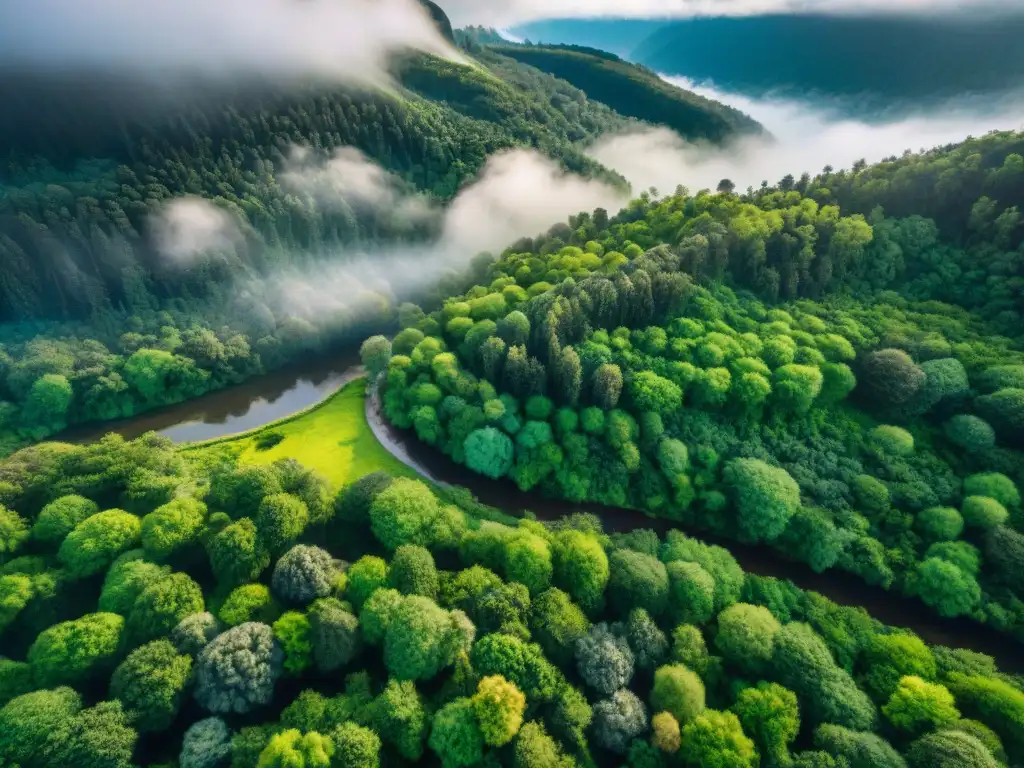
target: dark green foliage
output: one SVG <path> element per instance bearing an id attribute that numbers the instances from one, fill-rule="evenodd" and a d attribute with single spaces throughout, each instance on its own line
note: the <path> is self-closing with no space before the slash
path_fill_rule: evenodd
<path id="1" fill-rule="evenodd" d="M 195 696 L 201 706 L 216 714 L 243 713 L 269 702 L 272 696 L 275 682 L 281 671 L 283 654 L 275 639 L 271 628 L 263 624 L 249 622 L 225 631 L 204 647 L 195 663 Z"/>
<path id="2" fill-rule="evenodd" d="M 72 720 L 82 707 L 80 695 L 66 686 L 50 690 L 40 690 L 20 696 L 7 703 L 0 711 L 0 756 L 11 763 L 29 768 L 43 768 L 46 764 L 46 748 L 48 738 L 66 723 Z"/>
<path id="3" fill-rule="evenodd" d="M 907 768 L 903 758 L 887 741 L 872 733 L 862 732 L 837 725 L 827 724 L 818 727 L 815 731 L 814 738 L 816 746 L 826 751 L 852 768 Z"/>
<path id="4" fill-rule="evenodd" d="M 193 614 L 202 613 L 205 609 L 204 598 L 200 587 L 189 575 L 182 573 L 175 573 L 145 588 L 135 601 L 128 615 L 125 631 L 130 642 L 135 645 L 169 634 L 183 618 Z"/>
<path id="5" fill-rule="evenodd" d="M 627 686 L 634 674 L 635 657 L 626 639 L 615 633 L 604 623 L 593 626 L 576 644 L 575 654 L 577 671 L 586 684 L 600 694 L 611 695 L 616 691 Z"/>
<path id="6" fill-rule="evenodd" d="M 273 591 L 284 601 L 296 605 L 306 605 L 316 599 L 328 596 L 334 587 L 338 574 L 337 563 L 328 552 L 318 547 L 303 545 L 296 545 L 283 554 L 275 565 L 272 580 Z"/>
<path id="7" fill-rule="evenodd" d="M 207 549 L 213 571 L 219 582 L 225 586 L 241 584 L 255 579 L 270 565 L 270 555 L 260 538 L 255 523 L 248 518 L 243 518 L 228 526 L 211 538 L 207 544 Z"/>
<path id="8" fill-rule="evenodd" d="M 406 595 L 419 595 L 436 600 L 439 586 L 438 575 L 433 557 L 429 551 L 423 547 L 414 545 L 402 545 L 396 549 L 388 573 L 388 580 L 391 586 Z"/>
<path id="9" fill-rule="evenodd" d="M 158 640 L 135 649 L 114 672 L 111 678 L 110 695 L 120 701 L 138 731 L 160 731 L 169 727 L 177 714 L 185 688 L 190 679 L 192 660 L 189 656 L 180 654 L 168 640 Z"/>
<path id="10" fill-rule="evenodd" d="M 182 749 L 178 759 L 180 768 L 216 768 L 227 760 L 231 754 L 231 733 L 223 720 L 217 717 L 211 717 L 193 723 L 185 733 L 182 744 Z"/>
<path id="11" fill-rule="evenodd" d="M 612 609 L 620 615 L 626 615 L 632 608 L 639 607 L 646 609 L 652 616 L 660 616 L 667 606 L 669 591 L 669 578 L 665 565 L 654 557 L 629 550 L 615 550 L 610 555 L 609 564 L 608 596 Z"/>
<path id="12" fill-rule="evenodd" d="M 912 744 L 907 753 L 908 765 L 912 768 L 996 768 L 999 764 L 987 749 L 984 744 L 973 736 L 960 731 L 945 730 L 926 735 Z"/>
<path id="13" fill-rule="evenodd" d="M 611 697 L 598 701 L 593 707 L 592 737 L 596 743 L 613 752 L 621 754 L 625 753 L 631 740 L 644 732 L 648 725 L 648 717 L 643 702 L 630 691 L 623 689 L 615 692 Z"/>

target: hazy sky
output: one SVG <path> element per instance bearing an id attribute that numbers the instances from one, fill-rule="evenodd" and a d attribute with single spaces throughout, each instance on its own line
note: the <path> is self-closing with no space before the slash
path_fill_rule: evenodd
<path id="1" fill-rule="evenodd" d="M 648 18 L 665 17 L 686 17 L 702 15 L 734 16 L 773 13 L 912 13 L 934 14 L 938 12 L 992 10 L 1020 10 L 1021 0 L 447 0 L 441 3 L 456 25 L 477 24 L 504 26 L 551 18 L 616 17 Z"/>
<path id="2" fill-rule="evenodd" d="M 820 105 L 783 99 L 753 99 L 698 86 L 682 78 L 665 78 L 679 86 L 739 108 L 761 122 L 774 137 L 771 141 L 759 138 L 748 139 L 726 149 L 686 144 L 678 135 L 664 128 L 605 139 L 590 150 L 592 157 L 622 173 L 638 191 L 653 186 L 668 194 L 680 183 L 692 190 L 715 187 L 720 179 L 729 178 L 741 189 L 759 185 L 762 179 L 774 183 L 787 174 L 819 173 L 825 165 L 846 169 L 859 159 L 875 162 L 909 149 L 916 151 L 962 140 L 970 135 L 980 136 L 991 130 L 1024 129 L 1024 92 L 988 99 L 960 99 L 910 117 L 904 117 L 885 123 L 865 123 L 856 119 L 840 118 Z"/>
<path id="3" fill-rule="evenodd" d="M 383 65 L 391 52 L 409 47 L 445 55 L 452 53 L 417 0 L 0 0 L 0 65 L 38 69 L 101 69 L 125 74 L 167 76 L 177 73 L 212 77 L 235 76 L 319 76 L 363 84 L 384 81 Z"/>

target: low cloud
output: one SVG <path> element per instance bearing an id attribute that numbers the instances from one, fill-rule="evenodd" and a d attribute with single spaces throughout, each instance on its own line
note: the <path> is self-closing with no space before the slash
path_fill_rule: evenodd
<path id="1" fill-rule="evenodd" d="M 818 173 L 827 165 L 845 169 L 861 158 L 873 163 L 908 150 L 916 151 L 961 141 L 969 135 L 980 136 L 992 130 L 1021 129 L 1024 125 L 1024 92 L 996 98 L 962 98 L 917 114 L 869 123 L 841 116 L 824 106 L 784 99 L 751 99 L 696 85 L 682 78 L 664 78 L 675 84 L 742 110 L 763 124 L 773 137 L 749 137 L 724 148 L 688 143 L 670 130 L 659 128 L 605 138 L 588 151 L 595 160 L 622 173 L 637 190 L 652 187 L 669 194 L 679 183 L 691 189 L 714 188 L 723 177 L 732 180 L 739 189 L 760 185 L 762 179 L 772 184 L 788 174 Z"/>
<path id="2" fill-rule="evenodd" d="M 157 249 L 164 258 L 174 265 L 187 267 L 212 254 L 233 249 L 244 241 L 241 232 L 229 214 L 208 200 L 196 197 L 182 197 L 169 202 L 152 221 L 153 238 Z"/>
<path id="3" fill-rule="evenodd" d="M 398 180 L 354 150 L 337 151 L 326 160 L 307 150 L 298 150 L 279 180 L 297 193 L 313 196 L 319 206 L 351 205 L 353 200 L 380 213 L 407 211 L 417 222 L 432 216 L 438 236 L 434 242 L 378 247 L 320 255 L 312 268 L 288 268 L 238 286 L 237 294 L 243 305 L 264 304 L 277 317 L 294 316 L 327 326 L 343 316 L 349 321 L 373 313 L 375 300 L 367 295 L 373 292 L 397 301 L 433 286 L 446 275 L 463 271 L 480 252 L 499 252 L 520 237 L 536 235 L 575 213 L 600 207 L 615 211 L 629 198 L 622 190 L 566 172 L 549 159 L 534 150 L 518 149 L 492 155 L 474 181 L 463 188 L 447 207 L 428 205 L 422 194 L 405 192 Z M 161 252 L 183 264 L 232 242 L 236 232 L 228 216 L 206 200 L 182 199 L 167 207 L 156 229 Z"/>
<path id="4" fill-rule="evenodd" d="M 700 16 L 746 16 L 783 13 L 824 14 L 857 14 L 880 13 L 933 15 L 937 13 L 996 11 L 1019 11 L 1019 0 L 673 0 L 667 3 L 663 0 L 503 0 L 499 2 L 481 2 L 477 0 L 448 0 L 443 5 L 455 25 L 478 24 L 493 26 L 508 26 L 548 19 L 591 18 L 686 18 Z"/>
<path id="5" fill-rule="evenodd" d="M 87 70 L 139 77 L 197 76 L 208 79 L 247 77 L 287 78 L 313 76 L 363 85 L 386 84 L 386 64 L 391 53 L 410 48 L 450 57 L 455 56 L 417 0 L 3 0 L 0 4 L 0 66 L 18 70 L 73 71 Z"/>
<path id="6" fill-rule="evenodd" d="M 307 147 L 293 147 L 288 164 L 279 176 L 281 184 L 292 191 L 313 198 L 319 206 L 330 210 L 345 206 L 358 210 L 386 211 L 399 219 L 415 223 L 438 215 L 425 195 L 407 193 L 400 179 L 370 160 L 359 150 L 353 147 L 341 147 L 326 157 Z"/>

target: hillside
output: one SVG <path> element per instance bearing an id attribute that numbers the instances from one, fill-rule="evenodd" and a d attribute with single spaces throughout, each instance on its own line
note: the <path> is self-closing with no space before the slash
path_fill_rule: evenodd
<path id="1" fill-rule="evenodd" d="M 512 33 L 537 44 L 572 44 L 590 47 L 610 52 L 630 61 L 634 50 L 657 30 L 673 22 L 669 19 L 581 18 L 567 18 L 532 22 L 513 28 Z"/>
<path id="2" fill-rule="evenodd" d="M 496 51 L 569 82 L 583 91 L 592 99 L 607 104 L 622 114 L 649 122 L 668 126 L 685 138 L 692 140 L 708 140 L 719 142 L 739 133 L 751 133 L 760 130 L 756 122 L 740 112 L 667 83 L 647 69 L 625 61 L 610 53 L 580 46 L 511 46 L 494 46 Z"/>

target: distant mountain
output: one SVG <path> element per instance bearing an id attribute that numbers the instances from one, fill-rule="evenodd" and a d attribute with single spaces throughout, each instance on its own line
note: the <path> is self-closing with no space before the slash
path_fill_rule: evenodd
<path id="1" fill-rule="evenodd" d="M 426 8 L 434 22 L 443 36 L 447 39 L 449 43 L 455 44 L 455 38 L 452 26 L 449 18 L 444 10 L 431 0 L 418 0 Z"/>
<path id="2" fill-rule="evenodd" d="M 669 22 L 662 20 L 561 20 L 528 25 L 515 31 L 535 42 L 566 43 L 602 47 L 663 74 L 679 75 L 700 81 L 710 81 L 722 89 L 759 97 L 777 91 L 799 96 L 821 95 L 856 101 L 863 108 L 888 108 L 909 102 L 918 102 L 970 94 L 992 94 L 1018 87 L 1024 75 L 1024 12 L 1011 15 L 893 17 L 842 17 L 818 15 L 782 15 L 735 18 L 704 18 Z"/>
<path id="3" fill-rule="evenodd" d="M 535 22 L 514 28 L 512 32 L 519 37 L 538 43 L 558 44 L 562 43 L 586 46 L 610 52 L 627 59 L 631 59 L 633 51 L 657 30 L 671 23 L 671 20 L 645 19 L 557 19 Z"/>
<path id="4" fill-rule="evenodd" d="M 649 122 L 668 126 L 685 138 L 721 141 L 736 133 L 756 133 L 762 130 L 761 126 L 742 112 L 669 84 L 644 67 L 624 61 L 614 54 L 582 46 L 541 46 L 507 45 L 491 47 L 494 51 L 541 70 L 570 83 L 584 92 L 592 99 L 608 105 L 621 114 Z"/>

